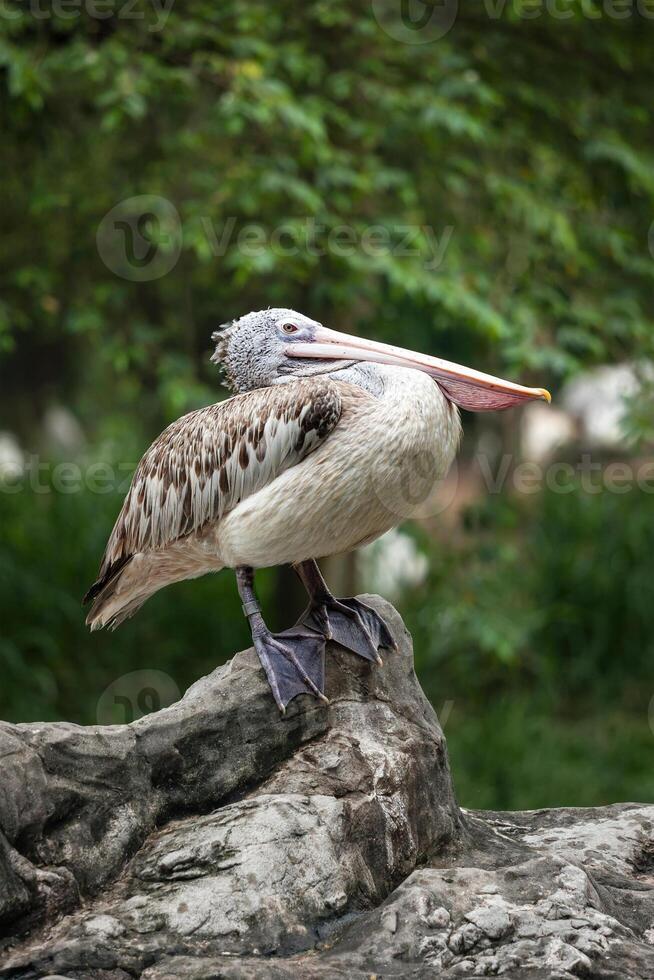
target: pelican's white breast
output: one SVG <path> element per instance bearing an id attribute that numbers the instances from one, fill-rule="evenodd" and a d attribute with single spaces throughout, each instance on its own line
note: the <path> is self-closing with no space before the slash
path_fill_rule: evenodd
<path id="1" fill-rule="evenodd" d="M 340 383 L 343 413 L 335 429 L 318 449 L 239 505 L 216 524 L 214 534 L 221 563 L 229 566 L 250 565 L 257 567 L 288 563 L 345 552 L 379 536 L 413 514 L 449 468 L 456 452 L 461 432 L 458 410 L 451 404 L 434 381 L 421 371 L 386 366 L 377 368 L 383 380 L 383 392 L 376 397 L 347 382 Z"/>

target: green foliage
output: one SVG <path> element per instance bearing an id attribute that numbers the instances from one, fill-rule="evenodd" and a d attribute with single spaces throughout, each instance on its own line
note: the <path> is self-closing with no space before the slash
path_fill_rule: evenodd
<path id="1" fill-rule="evenodd" d="M 430 557 L 430 577 L 423 588 L 404 600 L 403 612 L 414 639 L 418 671 L 426 691 L 443 718 L 460 798 L 469 807 L 516 808 L 556 805 L 598 805 L 621 799 L 650 799 L 654 790 L 651 774 L 653 727 L 654 601 L 652 495 L 634 488 L 629 494 L 589 493 L 579 486 L 570 496 L 549 492 L 527 500 L 494 495 L 468 513 L 466 541 L 457 545 L 423 539 Z"/>
<path id="2" fill-rule="evenodd" d="M 615 702 L 619 691 L 626 702 L 649 681 L 654 653 L 654 604 L 652 494 L 635 487 L 627 494 L 589 492 L 579 483 L 569 495 L 546 490 L 535 499 L 492 494 L 468 512 L 466 537 L 462 544 L 439 541 L 436 548 L 427 537 L 423 538 L 430 557 L 430 576 L 424 586 L 407 601 L 406 615 L 416 636 L 419 667 L 430 677 L 441 678 L 444 670 L 457 687 L 485 698 L 500 686 L 520 684 L 565 702 L 582 698 L 591 687 L 594 699 L 601 695 Z"/>
<path id="3" fill-rule="evenodd" d="M 508 696 L 499 693 L 482 703 L 461 696 L 452 706 L 445 730 L 459 800 L 464 806 L 483 809 L 532 809 L 555 806 L 603 806 L 617 801 L 650 800 L 654 797 L 654 779 L 652 771 L 652 731 L 646 710 L 617 710 L 613 707 L 599 713 L 587 704 L 580 705 L 576 714 L 562 713 L 556 704 L 535 695 L 522 692 Z"/>
<path id="4" fill-rule="evenodd" d="M 649 93 L 653 78 L 649 39 L 638 18 L 588 17 L 587 5 L 570 4 L 571 19 L 522 16 L 516 3 L 463 8 L 449 33 L 433 44 L 400 44 L 380 28 L 371 9 L 320 0 L 212 4 L 196 0 L 189 6 L 173 5 L 167 18 L 145 3 L 138 19 L 34 18 L 27 8 L 4 20 L 0 56 L 7 84 L 1 101 L 6 160 L 8 234 L 2 256 L 3 343 L 48 358 L 40 370 L 51 385 L 66 381 L 85 410 L 140 412 L 151 427 L 170 412 L 210 397 L 210 376 L 202 361 L 215 323 L 260 304 L 295 304 L 338 324 L 399 336 L 407 329 L 428 348 L 456 354 L 474 350 L 477 359 L 542 379 L 563 377 L 581 364 L 651 351 L 654 331 L 650 301 L 654 268 L 647 244 L 653 194 Z M 144 193 L 168 198 L 181 216 L 183 251 L 173 271 L 152 283 L 122 281 L 102 264 L 94 244 L 101 218 L 121 200 Z M 345 225 L 354 233 L 354 249 L 323 248 L 328 232 Z M 361 248 L 361 236 L 373 225 L 387 230 L 391 248 Z M 245 249 L 237 236 L 253 222 L 261 227 L 263 246 Z M 175 351 L 176 389 L 171 398 L 160 358 Z M 308 219 L 325 228 L 317 248 L 305 245 Z M 161 392 L 143 414 L 142 386 Z M 287 229 L 280 248 L 273 237 L 280 225 Z M 414 229 L 406 256 L 404 225 Z M 16 418 L 23 417 L 15 388 Z M 298 249 L 284 248 L 297 234 Z"/>

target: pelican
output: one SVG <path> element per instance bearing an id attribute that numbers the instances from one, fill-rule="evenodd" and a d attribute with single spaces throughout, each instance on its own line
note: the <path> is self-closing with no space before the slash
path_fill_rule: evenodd
<path id="1" fill-rule="evenodd" d="M 377 612 L 358 599 L 333 597 L 315 560 L 359 548 L 390 530 L 415 510 L 415 494 L 409 491 L 411 478 L 418 469 L 430 487 L 445 476 L 454 458 L 461 436 L 460 408 L 475 411 L 503 410 L 535 399 L 552 400 L 546 389 L 525 387 L 445 360 L 332 330 L 294 310 L 278 308 L 249 313 L 219 328 L 211 337 L 217 346 L 211 360 L 222 366 L 233 397 L 178 418 L 159 436 L 141 459 L 105 550 L 98 577 L 83 599 L 93 602 L 86 621 L 90 628 L 117 627 L 163 586 L 228 567 L 234 569 L 245 616 L 249 621 L 253 643 L 281 713 L 298 693 L 307 693 L 325 701 L 325 645 L 329 638 L 369 661 L 380 663 L 379 649 L 394 648 L 393 637 Z M 307 590 L 310 604 L 295 627 L 275 635 L 267 628 L 254 587 L 255 568 L 291 564 Z"/>

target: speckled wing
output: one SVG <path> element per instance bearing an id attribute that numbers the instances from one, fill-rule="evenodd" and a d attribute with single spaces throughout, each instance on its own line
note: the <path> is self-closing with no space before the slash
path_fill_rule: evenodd
<path id="1" fill-rule="evenodd" d="M 107 545 L 98 580 L 85 597 L 85 601 L 92 599 L 134 554 L 157 550 L 218 520 L 240 502 L 272 482 L 276 477 L 311 453 L 333 430 L 339 421 L 342 406 L 338 385 L 326 378 L 311 378 L 255 390 L 188 414 L 170 425 L 157 439 L 141 459 Z"/>

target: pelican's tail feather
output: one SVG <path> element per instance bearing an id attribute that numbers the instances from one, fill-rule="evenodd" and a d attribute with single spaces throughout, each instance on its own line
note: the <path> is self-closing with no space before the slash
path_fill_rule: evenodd
<path id="1" fill-rule="evenodd" d="M 83 601 L 93 603 L 85 622 L 92 631 L 106 627 L 114 629 L 137 612 L 147 599 L 166 586 L 185 579 L 194 578 L 209 572 L 220 570 L 221 566 L 214 557 L 189 538 L 159 551 L 140 553 L 124 557 L 110 566 L 86 594 Z"/>
<path id="2" fill-rule="evenodd" d="M 152 593 L 148 591 L 135 594 L 133 589 L 123 587 L 127 584 L 124 578 L 133 579 L 131 575 L 127 574 L 133 556 L 128 556 L 110 566 L 107 570 L 89 590 L 84 597 L 83 603 L 93 602 L 85 622 L 92 631 L 107 627 L 113 630 L 128 618 L 134 615 Z"/>

